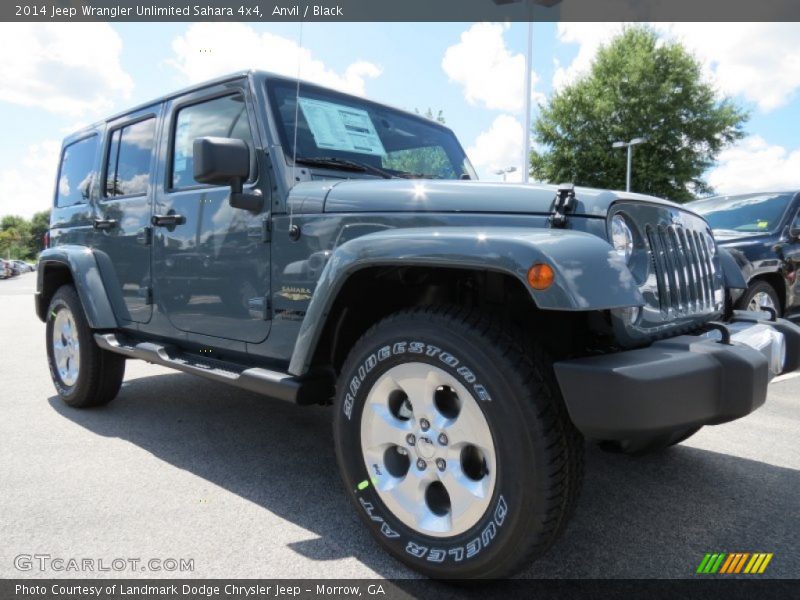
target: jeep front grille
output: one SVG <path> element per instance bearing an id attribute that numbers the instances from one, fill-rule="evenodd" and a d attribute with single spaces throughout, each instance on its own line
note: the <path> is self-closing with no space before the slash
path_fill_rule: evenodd
<path id="1" fill-rule="evenodd" d="M 658 295 L 661 313 L 665 316 L 706 312 L 715 310 L 714 264 L 703 233 L 689 229 L 677 224 L 671 225 L 647 225 L 646 229 L 658 290 Z"/>

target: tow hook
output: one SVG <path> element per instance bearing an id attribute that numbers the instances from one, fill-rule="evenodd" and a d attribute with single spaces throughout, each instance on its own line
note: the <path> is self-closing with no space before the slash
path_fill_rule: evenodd
<path id="1" fill-rule="evenodd" d="M 721 339 L 715 341 L 727 345 L 739 345 L 746 346 L 763 354 L 767 361 L 770 372 L 770 378 L 788 370 L 792 370 L 793 362 L 791 358 L 787 363 L 787 357 L 796 356 L 794 350 L 787 347 L 787 336 L 790 332 L 785 328 L 781 327 L 781 323 L 764 320 L 754 320 L 740 319 L 729 323 L 711 322 L 706 324 L 706 329 L 720 331 Z M 798 340 L 790 341 L 788 345 L 797 344 Z"/>
<path id="2" fill-rule="evenodd" d="M 724 323 L 713 321 L 706 323 L 707 328 L 719 331 L 721 334 L 721 339 L 717 342 L 726 345 L 731 345 L 731 334 L 730 330 Z"/>

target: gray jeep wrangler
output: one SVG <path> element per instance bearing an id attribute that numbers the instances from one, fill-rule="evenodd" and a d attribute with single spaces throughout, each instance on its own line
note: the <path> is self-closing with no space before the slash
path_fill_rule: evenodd
<path id="1" fill-rule="evenodd" d="M 636 194 L 561 186 L 480 183 L 454 134 L 441 124 L 367 100 L 264 73 L 246 71 L 181 91 L 92 125 L 64 140 L 47 249 L 41 254 L 35 310 L 46 325 L 47 355 L 54 385 L 66 404 L 78 408 L 107 404 L 119 391 L 126 359 L 137 358 L 303 405 L 333 404 L 335 450 L 345 489 L 362 520 L 385 550 L 423 574 L 447 579 L 503 577 L 544 552 L 566 527 L 581 488 L 584 436 L 614 450 L 638 454 L 679 443 L 702 427 L 743 417 L 763 404 L 771 377 L 800 367 L 800 328 L 769 313 L 732 312 L 730 290 L 747 287 L 732 258 L 717 247 L 704 219 L 672 202 Z"/>

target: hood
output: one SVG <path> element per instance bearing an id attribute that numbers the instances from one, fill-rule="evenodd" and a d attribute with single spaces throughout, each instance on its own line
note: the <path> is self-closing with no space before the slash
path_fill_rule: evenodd
<path id="1" fill-rule="evenodd" d="M 713 232 L 715 240 L 720 244 L 731 245 L 751 245 L 760 243 L 774 235 L 773 232 L 764 233 L 758 232 L 737 232 L 728 230 L 714 229 Z"/>
<path id="2" fill-rule="evenodd" d="M 290 198 L 296 212 L 309 212 L 315 208 L 330 212 L 448 212 L 548 214 L 558 189 L 556 185 L 444 180 L 358 179 L 338 182 L 326 181 L 301 183 L 292 188 Z M 605 217 L 611 204 L 618 200 L 636 200 L 685 209 L 677 204 L 647 195 L 580 187 L 575 187 L 576 205 L 571 214 L 598 217 Z"/>

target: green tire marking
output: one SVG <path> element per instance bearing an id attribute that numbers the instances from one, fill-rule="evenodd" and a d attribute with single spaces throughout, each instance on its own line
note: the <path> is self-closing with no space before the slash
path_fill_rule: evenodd
<path id="1" fill-rule="evenodd" d="M 718 554 L 714 553 L 711 557 L 708 563 L 705 567 L 703 572 L 707 574 L 708 573 L 710 573 L 711 568 L 715 562 L 718 556 Z"/>
<path id="2" fill-rule="evenodd" d="M 705 568 L 711 557 L 711 553 L 706 553 L 703 559 L 697 569 L 696 573 L 703 573 Z"/>
<path id="3" fill-rule="evenodd" d="M 721 553 L 718 558 L 717 560 L 711 568 L 709 572 L 713 574 L 717 572 L 721 565 L 726 555 L 725 553 Z"/>
<path id="4" fill-rule="evenodd" d="M 360 491 L 366 489 L 369 485 L 369 480 L 364 480 L 358 484 L 357 489 Z"/>

